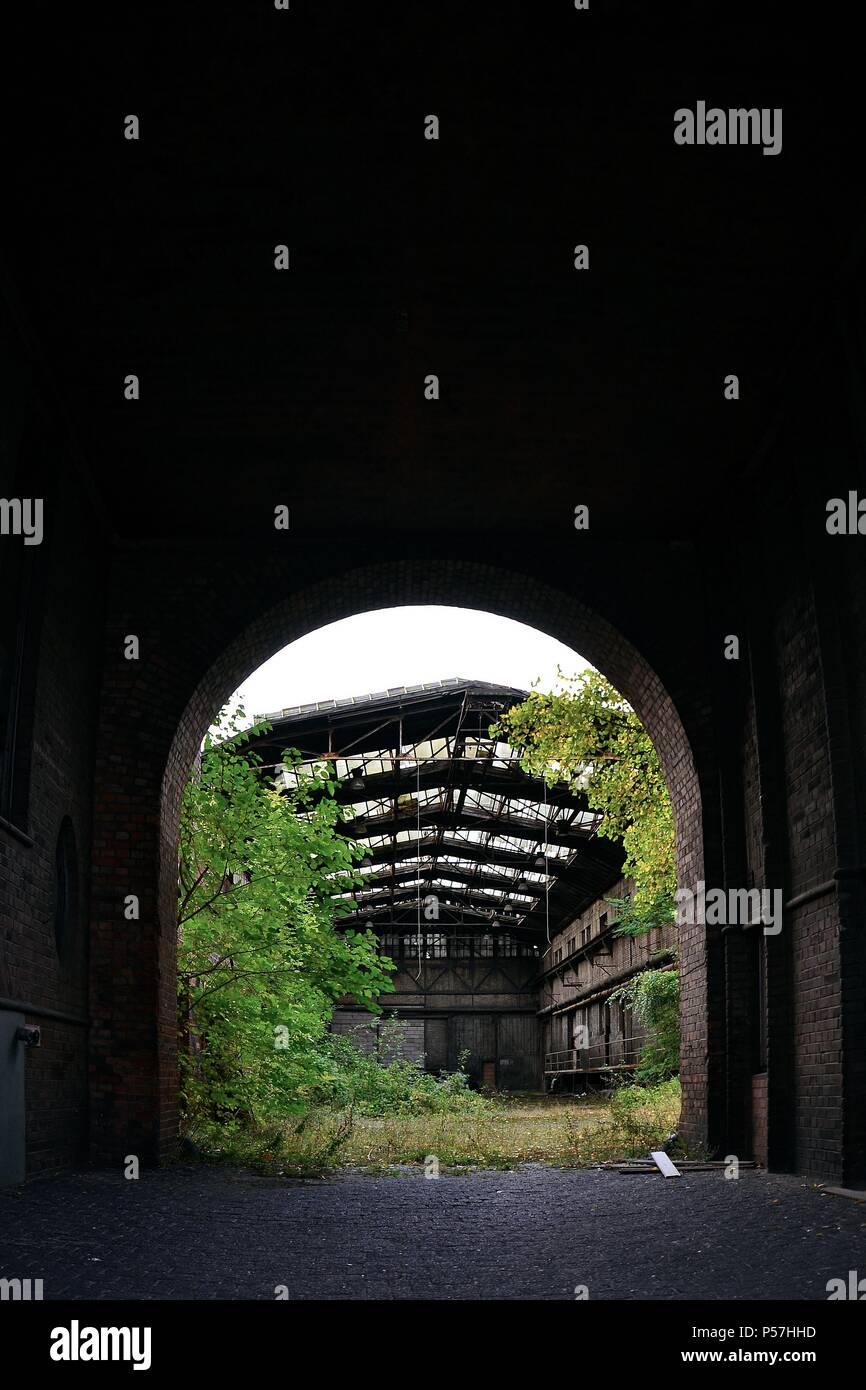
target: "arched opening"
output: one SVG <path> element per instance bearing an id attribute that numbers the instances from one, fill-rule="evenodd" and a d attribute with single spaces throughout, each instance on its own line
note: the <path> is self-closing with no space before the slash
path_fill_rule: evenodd
<path id="1" fill-rule="evenodd" d="M 176 1066 L 173 1021 L 177 830 L 181 794 L 205 731 L 216 713 L 246 678 L 279 650 L 310 631 L 358 612 L 410 604 L 443 604 L 493 613 L 522 622 L 564 643 L 605 675 L 633 706 L 656 747 L 671 795 L 676 831 L 678 878 L 690 884 L 705 876 L 705 823 L 698 755 L 703 755 L 704 784 L 712 786 L 711 744 L 702 723 L 703 705 L 695 691 L 684 687 L 674 695 L 644 655 L 608 619 L 571 596 L 518 573 L 464 562 L 435 564 L 402 562 L 346 571 L 316 585 L 293 592 L 260 612 L 250 611 L 250 621 L 230 642 L 223 642 L 206 668 L 197 670 L 167 747 L 159 803 L 159 886 L 157 950 L 160 1029 L 158 1075 L 154 1078 L 157 1112 L 156 1152 L 172 1144 L 176 1120 Z M 714 1074 L 710 1026 L 714 1003 L 708 994 L 707 946 L 703 926 L 686 928 L 681 939 L 684 990 L 682 1012 L 683 1133 L 704 1141 L 724 1087 Z"/>

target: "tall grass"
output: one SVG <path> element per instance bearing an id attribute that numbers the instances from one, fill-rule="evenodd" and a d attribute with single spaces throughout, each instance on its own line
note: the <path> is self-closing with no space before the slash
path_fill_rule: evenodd
<path id="1" fill-rule="evenodd" d="M 465 1106 L 463 1097 L 458 1095 L 458 1110 L 429 1109 L 423 1099 L 414 1107 L 405 1107 L 397 1113 L 374 1115 L 359 1113 L 357 1107 L 315 1104 L 303 1115 L 259 1131 L 245 1131 L 222 1137 L 213 1132 L 201 1141 L 206 1154 L 286 1176 L 310 1176 L 348 1167 L 378 1172 L 423 1165 L 433 1157 L 444 1172 L 472 1169 L 508 1169 L 532 1162 L 567 1168 L 582 1167 L 609 1160 L 645 1156 L 652 1149 L 661 1147 L 677 1124 L 680 1105 L 679 1083 L 674 1079 L 655 1087 L 623 1086 L 606 1096 L 596 1095 L 578 1099 L 542 1096 L 473 1098 L 481 1104 Z"/>

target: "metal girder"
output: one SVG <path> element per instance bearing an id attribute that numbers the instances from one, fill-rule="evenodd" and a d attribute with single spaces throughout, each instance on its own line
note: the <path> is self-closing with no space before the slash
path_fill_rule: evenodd
<path id="1" fill-rule="evenodd" d="M 549 826 L 543 817 L 538 819 L 498 816 L 464 807 L 460 812 L 435 809 L 433 805 L 421 807 L 420 824 L 448 829 L 471 829 L 543 843 L 548 842 Z M 362 816 L 343 822 L 342 831 L 350 838 L 361 839 L 367 836 L 416 829 L 419 815 L 411 810 L 395 816 L 389 815 Z M 549 841 L 561 846 L 577 848 L 582 842 L 593 837 L 595 830 L 573 831 L 567 828 L 555 833 Z"/>
<path id="2" fill-rule="evenodd" d="M 363 844 L 382 839 L 367 851 L 375 870 L 357 891 L 357 906 L 335 918 L 344 927 L 369 919 L 381 930 L 399 920 L 400 930 L 412 929 L 419 899 L 435 896 L 440 904 L 440 922 L 421 921 L 422 932 L 461 924 L 485 932 L 493 915 L 504 929 L 536 935 L 543 929 L 555 930 L 612 887 L 622 870 L 622 849 L 600 838 L 585 795 L 563 784 L 552 788 L 521 770 L 516 753 L 489 737 L 489 726 L 525 692 L 468 681 L 448 681 L 269 715 L 274 728 L 255 742 L 266 766 L 275 766 L 283 749 L 298 748 L 309 762 L 325 759 L 352 773 L 338 786 L 337 799 L 345 808 L 382 804 L 339 824 L 340 833 Z M 515 899 L 517 876 L 543 875 L 526 886 Z M 334 912 L 340 912 L 340 877 L 334 879 Z M 537 863 L 543 846 L 553 846 L 542 865 Z M 502 910 L 509 900 L 517 905 L 509 913 Z"/>
<path id="3" fill-rule="evenodd" d="M 544 789 L 542 781 L 522 773 L 517 764 L 510 768 L 491 767 L 489 759 L 471 757 L 463 760 L 438 757 L 422 765 L 419 778 L 411 768 L 400 772 L 384 772 L 363 775 L 365 800 L 370 801 L 412 795 L 419 788 L 422 792 L 442 787 L 448 779 L 449 766 L 453 771 L 449 784 L 454 787 L 482 790 L 491 795 L 541 802 Z M 571 791 L 565 785 L 547 789 L 547 805 L 553 808 L 588 812 L 589 808 L 585 793 Z M 337 790 L 336 798 L 341 804 L 349 805 L 359 800 L 358 794 L 344 785 Z"/>
<path id="4" fill-rule="evenodd" d="M 538 852 L 538 846 L 535 842 L 528 850 L 514 851 L 498 846 L 489 846 L 475 842 L 444 838 L 440 842 L 435 835 L 427 835 L 416 841 L 400 841 L 393 852 L 391 847 L 370 847 L 368 857 L 374 865 L 414 860 L 419 854 L 422 859 L 429 857 L 431 851 L 438 850 L 439 855 L 471 860 L 494 867 L 515 869 L 519 872 L 536 872 L 534 865 Z M 622 859 L 622 852 L 614 842 L 596 837 L 592 842 L 592 850 L 583 845 L 578 857 L 573 863 L 557 855 L 549 856 L 547 862 L 549 874 L 564 882 L 571 882 L 578 889 L 588 876 L 580 871 L 581 866 L 605 876 L 618 869 Z M 447 865 L 443 865 L 443 874 L 451 868 Z"/>

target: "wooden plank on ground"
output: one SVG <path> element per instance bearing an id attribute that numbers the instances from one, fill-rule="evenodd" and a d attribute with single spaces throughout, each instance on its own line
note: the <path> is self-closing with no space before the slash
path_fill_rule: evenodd
<path id="1" fill-rule="evenodd" d="M 606 1170 L 615 1171 L 644 1172 L 659 1172 L 652 1160 L 630 1159 L 628 1160 L 606 1161 L 596 1166 Z M 704 1160 L 683 1160 L 677 1159 L 677 1166 L 681 1174 L 690 1171 L 720 1171 L 728 1167 L 728 1163 L 724 1161 Z M 752 1160 L 741 1160 L 739 1165 L 740 1169 L 754 1170 L 756 1165 Z"/>
<path id="2" fill-rule="evenodd" d="M 679 1177 L 681 1174 L 675 1165 L 664 1151 L 652 1152 L 650 1156 L 664 1176 L 667 1178 Z"/>
<path id="3" fill-rule="evenodd" d="M 659 1175 L 660 1169 L 653 1164 L 648 1163 L 641 1165 L 631 1165 L 623 1164 L 614 1166 L 610 1170 L 621 1174 L 642 1175 Z M 719 1170 L 708 1165 L 693 1164 L 686 1168 L 681 1168 L 678 1174 L 682 1176 L 697 1172 L 718 1172 Z"/>

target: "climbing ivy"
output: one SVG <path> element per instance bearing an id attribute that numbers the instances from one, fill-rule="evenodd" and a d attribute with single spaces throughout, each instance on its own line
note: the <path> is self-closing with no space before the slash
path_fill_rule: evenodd
<path id="1" fill-rule="evenodd" d="M 648 1036 L 643 1046 L 634 1079 L 645 1084 L 655 1084 L 666 1080 L 678 1073 L 680 1036 L 679 1027 L 679 972 L 672 968 L 652 968 L 640 972 L 610 995 L 609 1003 L 617 1002 L 630 1009 L 645 1028 Z"/>

